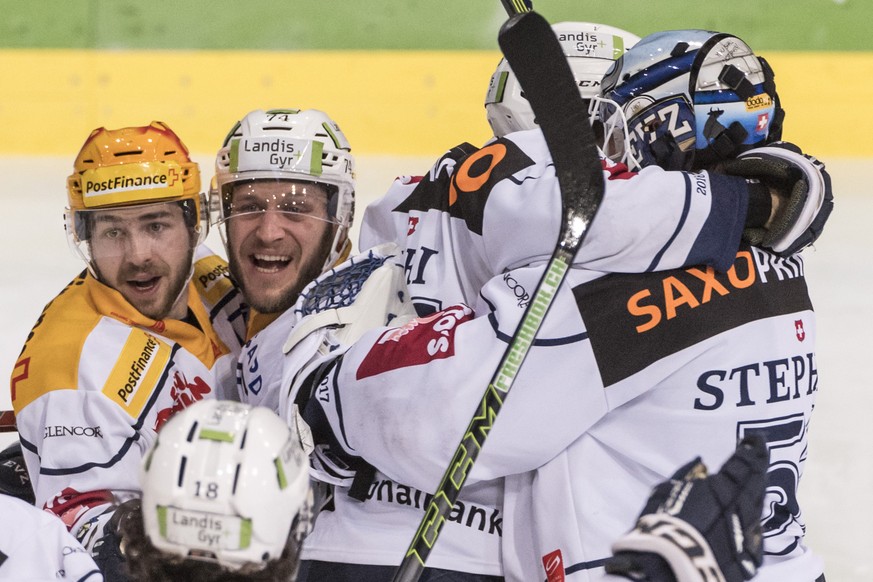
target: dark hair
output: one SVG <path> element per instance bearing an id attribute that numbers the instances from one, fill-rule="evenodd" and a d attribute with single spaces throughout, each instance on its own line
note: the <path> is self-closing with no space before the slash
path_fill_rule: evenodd
<path id="1" fill-rule="evenodd" d="M 186 580 L 198 582 L 290 582 L 295 580 L 299 562 L 299 544 L 290 534 L 282 554 L 279 558 L 269 561 L 260 568 L 255 569 L 257 565 L 245 566 L 240 570 L 232 571 L 215 562 L 167 554 L 154 547 L 145 532 L 141 509 L 138 503 L 134 508 L 122 506 L 117 510 L 130 512 L 120 519 L 119 527 L 127 569 L 133 580 L 144 582 L 175 582 L 179 580 Z"/>

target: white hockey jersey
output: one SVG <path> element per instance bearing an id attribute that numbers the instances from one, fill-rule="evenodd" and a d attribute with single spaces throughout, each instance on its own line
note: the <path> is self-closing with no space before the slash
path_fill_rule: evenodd
<path id="1" fill-rule="evenodd" d="M 318 451 L 313 456 L 313 473 L 335 488 L 330 508 L 319 513 L 313 531 L 305 538 L 301 556 L 305 560 L 373 565 L 394 565 L 405 552 L 410 540 L 408 532 L 414 530 L 431 498 L 430 494 L 394 481 L 378 472 L 357 498 L 350 497 L 353 470 L 335 464 Z M 294 308 L 287 310 L 247 342 L 240 354 L 237 372 L 240 398 L 251 405 L 265 406 L 278 411 L 290 422 L 294 422 L 290 410 L 296 394 L 287 393 L 300 363 L 286 362 L 283 349 L 290 332 L 307 311 L 323 312 L 323 305 L 307 306 L 307 298 L 316 295 L 317 281 L 304 290 Z M 459 504 L 445 528 L 444 538 L 429 560 L 429 566 L 488 575 L 499 575 L 501 571 L 502 488 L 486 487 L 482 495 L 469 495 Z M 355 261 L 369 271 L 367 264 L 380 265 L 386 260 L 385 249 L 375 249 L 367 255 L 352 259 L 335 269 L 348 274 Z M 307 336 L 301 349 L 294 352 L 306 361 L 316 348 L 318 337 Z M 336 280 L 332 271 L 318 280 Z M 344 294 L 357 294 L 361 287 L 353 291 L 344 286 Z"/>
<path id="2" fill-rule="evenodd" d="M 21 443 L 36 497 L 36 505 L 53 511 L 88 548 L 95 539 L 91 519 L 103 514 L 110 505 L 139 494 L 139 468 L 142 456 L 153 443 L 158 429 L 171 414 L 202 398 L 236 398 L 234 367 L 246 326 L 241 296 L 229 279 L 226 263 L 203 246 L 196 251 L 194 274 L 188 288 L 188 307 L 200 327 L 178 320 L 155 321 L 140 314 L 118 293 L 83 271 L 46 307 L 27 340 L 11 376 L 11 393 Z"/>
<path id="3" fill-rule="evenodd" d="M 783 259 L 760 249 L 736 246 L 746 213 L 744 180 L 702 173 L 669 173 L 653 167 L 632 175 L 619 166 L 606 165 L 607 191 L 587 236 L 467 481 L 477 487 L 505 484 L 502 561 L 508 580 L 598 580 L 612 541 L 632 526 L 652 487 L 699 453 L 710 466 L 720 466 L 746 431 L 762 431 L 771 446 L 771 472 L 765 516 L 767 558 L 758 580 L 814 580 L 821 572 L 821 562 L 803 546 L 804 527 L 796 493 L 806 454 L 806 435 L 818 385 L 814 349 L 815 325 L 800 256 Z M 429 492 L 438 484 L 532 295 L 557 239 L 560 209 L 556 179 L 539 131 L 510 134 L 456 164 L 446 157 L 420 182 L 399 183 L 364 215 L 361 247 L 394 241 L 404 249 L 409 290 L 424 317 L 400 328 L 373 330 L 355 344 L 319 386 L 319 398 L 330 402 L 347 451 L 364 458 L 395 480 Z"/>
<path id="4" fill-rule="evenodd" d="M 58 580 L 68 580 L 80 582 L 103 582 L 103 577 L 94 561 L 82 546 L 67 530 L 64 524 L 53 515 L 16 498 L 0 494 L 0 516 L 5 527 L 0 528 L 0 580 L 52 582 Z"/>

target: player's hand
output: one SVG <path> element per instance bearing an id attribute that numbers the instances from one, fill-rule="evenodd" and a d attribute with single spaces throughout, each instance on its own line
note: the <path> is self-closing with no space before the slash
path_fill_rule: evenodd
<path id="1" fill-rule="evenodd" d="M 719 172 L 758 180 L 770 188 L 775 195 L 773 207 L 775 211 L 764 229 L 745 229 L 743 238 L 752 244 L 768 248 L 782 256 L 793 254 L 814 243 L 821 233 L 833 208 L 833 198 L 831 180 L 823 163 L 811 156 L 802 153 L 798 147 L 788 142 L 775 142 L 767 146 L 753 149 L 739 155 L 736 159 L 723 161 L 718 168 Z"/>
<path id="2" fill-rule="evenodd" d="M 708 476 L 705 465 L 698 458 L 679 469 L 671 479 L 656 486 L 640 516 L 634 529 L 613 544 L 614 556 L 605 564 L 606 572 L 636 580 L 655 582 L 698 582 L 711 581 L 740 582 L 753 578 L 762 561 L 762 538 L 760 521 L 763 507 L 769 455 L 763 438 L 751 436 L 740 442 L 736 451 L 716 475 Z"/>

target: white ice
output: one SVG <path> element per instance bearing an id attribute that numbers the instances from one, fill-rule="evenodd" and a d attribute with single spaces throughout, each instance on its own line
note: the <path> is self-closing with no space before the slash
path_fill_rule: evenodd
<path id="1" fill-rule="evenodd" d="M 833 179 L 837 205 L 826 232 L 815 248 L 805 251 L 807 278 L 818 319 L 819 394 L 811 428 L 808 461 L 799 492 L 807 525 L 809 546 L 825 558 L 827 579 L 835 582 L 873 580 L 873 385 L 863 363 L 869 357 L 873 363 L 873 299 L 873 245 L 866 235 L 873 212 L 873 196 L 866 181 L 873 175 L 873 160 L 833 160 L 828 163 Z M 8 379 L 24 341 L 44 306 L 83 268 L 83 263 L 68 250 L 62 224 L 66 177 L 71 169 L 71 158 L 0 157 L 0 249 L 4 249 L 0 264 L 4 273 L 0 282 L 0 303 L 7 312 L 0 320 L 0 374 Z M 424 172 L 432 160 L 419 158 L 387 158 L 360 156 L 358 160 L 358 216 L 367 202 L 382 194 L 395 175 Z M 8 388 L 0 389 L 0 409 L 11 409 Z M 211 233 L 208 240 L 213 249 L 224 253 L 218 233 Z M 212 163 L 208 156 L 196 156 L 208 177 Z M 15 435 L 0 435 L 0 447 L 8 444 Z"/>

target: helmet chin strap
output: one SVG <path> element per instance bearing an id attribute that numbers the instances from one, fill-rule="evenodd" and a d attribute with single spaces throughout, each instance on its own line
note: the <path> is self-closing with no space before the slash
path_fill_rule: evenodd
<path id="1" fill-rule="evenodd" d="M 324 264 L 321 269 L 322 273 L 338 265 L 348 259 L 352 252 L 352 241 L 349 240 L 348 233 L 349 230 L 347 226 L 338 225 L 337 230 L 331 239 L 330 247 L 324 260 Z M 342 246 L 336 247 L 342 239 Z"/>
<path id="2" fill-rule="evenodd" d="M 185 296 L 189 289 L 190 283 L 193 277 L 194 273 L 194 269 L 193 256 L 192 257 L 191 267 L 183 285 L 182 285 L 179 293 L 176 297 L 172 304 L 171 309 L 176 306 L 179 301 Z M 186 307 L 186 312 L 180 319 L 184 319 L 187 314 L 187 298 L 184 302 Z"/>

